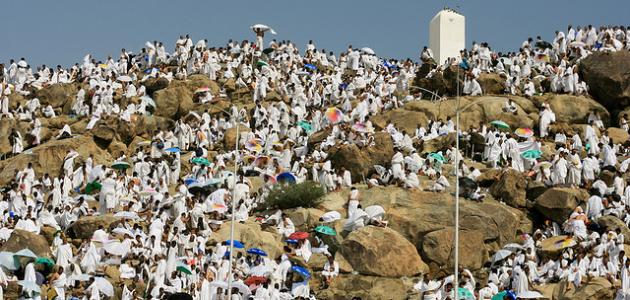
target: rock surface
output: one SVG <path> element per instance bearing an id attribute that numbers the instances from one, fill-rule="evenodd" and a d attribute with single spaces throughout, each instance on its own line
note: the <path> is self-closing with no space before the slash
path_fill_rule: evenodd
<path id="1" fill-rule="evenodd" d="M 44 236 L 30 232 L 17 229 L 19 230 L 14 230 L 9 239 L 0 247 L 0 251 L 16 252 L 26 248 L 32 251 L 37 255 L 41 257 L 51 257 L 51 251 L 50 246 L 48 242 Z"/>
<path id="2" fill-rule="evenodd" d="M 587 191 L 581 189 L 559 188 L 551 188 L 546 191 L 535 200 L 535 208 L 546 217 L 560 224 L 562 224 L 570 215 L 577 206 L 587 201 L 589 196 Z"/>
<path id="3" fill-rule="evenodd" d="M 88 239 L 92 238 L 93 233 L 101 226 L 106 229 L 110 228 L 115 225 L 123 219 L 121 219 L 110 214 L 105 215 L 95 216 L 90 216 L 81 218 L 74 223 L 67 229 L 67 233 L 69 237 L 73 238 L 82 239 Z"/>
<path id="4" fill-rule="evenodd" d="M 581 61 L 578 68 L 580 77 L 586 82 L 589 87 L 589 93 L 594 96 L 597 101 L 601 103 L 610 110 L 614 111 L 630 105 L 630 73 L 627 71 L 630 70 L 630 53 L 626 51 L 613 52 L 615 53 L 596 52 Z"/>
<path id="5" fill-rule="evenodd" d="M 389 228 L 384 228 L 372 226 L 368 226 L 355 231 L 348 235 L 342 244 L 341 251 L 352 267 L 356 271 L 363 275 L 369 275 L 389 277 L 394 277 L 411 276 L 428 273 L 428 267 L 422 260 L 418 254 L 413 244 L 412 244 L 397 232 Z"/>
<path id="6" fill-rule="evenodd" d="M 499 179 L 492 184 L 489 190 L 492 195 L 495 199 L 500 200 L 513 207 L 524 207 L 526 204 L 526 189 L 527 183 L 525 178 L 522 174 L 515 170 L 510 170 L 501 173 Z"/>
<path id="7" fill-rule="evenodd" d="M 368 176 L 373 169 L 373 165 L 389 166 L 391 159 L 394 154 L 393 144 L 390 135 L 383 132 L 379 132 L 374 135 L 375 145 L 361 149 L 356 144 L 351 144 L 341 145 L 335 148 L 329 150 L 329 158 L 336 170 L 340 170 L 342 167 L 351 172 L 354 179 L 360 181 L 364 178 L 368 178 Z"/>

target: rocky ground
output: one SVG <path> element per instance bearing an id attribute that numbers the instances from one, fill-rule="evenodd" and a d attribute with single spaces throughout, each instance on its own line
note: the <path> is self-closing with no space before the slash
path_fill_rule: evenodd
<path id="1" fill-rule="evenodd" d="M 412 287 L 422 273 L 437 278 L 449 274 L 453 267 L 454 198 L 451 190 L 446 193 L 410 191 L 395 187 L 368 188 L 359 184 L 364 207 L 377 204 L 385 208 L 389 227 L 381 228 L 369 226 L 346 235 L 337 236 L 332 242 L 339 250 L 336 259 L 340 262 L 342 275 L 327 289 L 322 289 L 316 276 L 311 284 L 321 299 L 348 299 L 354 295 L 367 299 L 404 299 L 415 295 Z M 159 128 L 171 128 L 177 119 L 185 117 L 190 111 L 220 113 L 217 107 L 193 104 L 193 91 L 200 86 L 209 86 L 217 95 L 221 84 L 226 87 L 229 99 L 241 106 L 252 107 L 248 90 L 235 90 L 233 82 L 214 82 L 197 75 L 183 81 L 150 80 L 146 82 L 147 91 L 153 95 L 157 108 L 154 115 L 134 117 L 130 124 L 113 118 L 102 120 L 92 131 L 86 132 L 87 119 L 70 117 L 70 108 L 80 84 L 53 85 L 35 92 L 43 105 L 51 105 L 60 113 L 58 118 L 41 119 L 43 144 L 29 149 L 23 153 L 0 161 L 0 186 L 9 183 L 16 172 L 32 162 L 37 174 L 60 175 L 63 157 L 72 149 L 80 153 L 77 163 L 92 153 L 96 164 L 110 163 L 122 153 L 131 156 Z M 487 276 L 488 260 L 492 253 L 508 243 L 519 242 L 519 233 L 530 233 L 546 219 L 562 222 L 577 205 L 583 205 L 589 195 L 582 189 L 548 188 L 514 172 L 502 173 L 475 162 L 466 161 L 482 170 L 481 185 L 488 189 L 488 197 L 481 203 L 461 199 L 460 265 L 470 269 L 482 283 Z M 619 114 L 627 111 L 630 104 L 630 54 L 624 51 L 614 54 L 594 54 L 579 65 L 580 75 L 588 83 L 592 97 L 548 94 L 527 99 L 519 96 L 508 96 L 520 106 L 517 115 L 505 113 L 500 109 L 508 97 L 502 94 L 499 75 L 482 75 L 481 83 L 487 95 L 479 97 L 461 97 L 461 106 L 472 105 L 461 116 L 463 128 L 496 120 L 502 120 L 519 127 L 537 127 L 540 104 L 547 100 L 558 118 L 551 131 L 567 130 L 569 135 L 583 130 L 588 114 L 597 110 L 605 123 L 615 125 Z M 373 164 L 388 165 L 394 152 L 392 142 L 387 133 L 376 133 L 376 146 L 363 151 L 354 145 L 341 145 L 329 151 L 334 168 L 344 167 L 352 172 L 355 179 L 368 177 L 373 171 Z M 455 100 L 441 102 L 419 101 L 409 102 L 405 106 L 373 117 L 372 121 L 378 131 L 392 121 L 410 132 L 419 124 L 426 125 L 428 120 L 453 116 L 456 108 Z M 611 299 L 615 288 L 607 281 L 596 279 L 576 290 L 567 291 L 563 284 L 550 284 L 539 288 L 550 299 Z M 323 212 L 339 209 L 345 217 L 344 204 L 349 191 L 344 190 L 328 194 L 318 208 L 300 208 L 286 211 L 300 230 L 312 229 Z M 263 228 L 252 220 L 236 226 L 236 239 L 251 241 L 274 256 L 282 251 L 281 236 L 273 229 Z M 16 251 L 27 245 L 38 255 L 50 256 L 50 244 L 54 230 L 45 227 L 41 236 L 18 230 L 0 247 L 0 251 Z M 67 230 L 67 234 L 79 244 L 101 225 L 110 226 L 120 220 L 110 216 L 83 218 Z M 416 83 L 446 95 L 453 94 L 456 76 L 450 69 L 431 80 L 421 79 Z M 26 137 L 28 123 L 2 118 L 0 128 L 0 153 L 9 153 L 11 149 L 7 138 L 11 129 L 16 127 Z M 452 135 L 432 140 L 422 145 L 422 152 L 444 151 L 456 138 Z M 606 228 L 619 228 L 629 237 L 630 231 L 620 220 L 603 218 L 599 224 Z M 609 133 L 615 143 L 625 143 L 629 135 L 619 128 L 610 128 Z M 63 140 L 53 139 L 65 124 L 69 124 L 75 137 Z M 226 239 L 229 234 L 229 222 L 211 237 L 210 243 Z M 326 258 L 317 253 L 307 264 L 314 270 L 321 270 Z M 223 143 L 210 150 L 233 147 L 236 133 L 228 131 Z M 316 144 L 326 137 L 326 131 L 311 135 L 311 143 Z M 111 268 L 105 271 L 110 281 L 119 282 L 117 271 Z M 22 105 L 26 99 L 13 93 L 11 105 Z M 271 92 L 264 103 L 287 100 Z M 553 145 L 545 143 L 543 148 L 546 159 L 553 154 Z M 541 255 L 555 256 L 559 254 L 543 245 Z M 230 100 L 220 99 L 218 108 L 229 108 Z M 5 293 L 9 299 L 18 287 L 12 284 Z M 336 228 L 341 233 L 342 221 L 337 221 Z M 183 165 L 182 175 L 191 166 Z M 116 100 L 125 102 L 118 92 Z M 605 181 L 613 178 L 604 172 Z M 424 185 L 428 185 L 426 178 L 420 178 Z"/>

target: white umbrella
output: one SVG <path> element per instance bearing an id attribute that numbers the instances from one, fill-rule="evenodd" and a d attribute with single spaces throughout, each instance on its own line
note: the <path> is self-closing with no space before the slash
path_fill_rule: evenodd
<path id="1" fill-rule="evenodd" d="M 368 47 L 365 47 L 360 50 L 365 53 L 370 55 L 374 55 L 375 54 L 374 50 Z"/>
<path id="2" fill-rule="evenodd" d="M 381 218 L 384 216 L 385 212 L 383 207 L 379 205 L 371 205 L 373 206 L 369 206 L 364 209 L 370 220 L 371 219 L 378 219 L 379 217 Z"/>
<path id="3" fill-rule="evenodd" d="M 223 281 L 213 281 L 208 284 L 212 287 L 216 287 L 219 288 L 226 289 L 228 285 L 227 282 Z"/>
<path id="4" fill-rule="evenodd" d="M 122 75 L 117 78 L 118 81 L 123 82 L 131 82 L 132 80 L 132 78 L 130 76 L 126 75 Z"/>
<path id="5" fill-rule="evenodd" d="M 439 288 L 440 288 L 441 284 L 439 281 L 431 280 L 427 283 L 421 282 L 420 287 L 415 289 L 421 291 L 419 292 L 424 292 L 436 290 Z"/>
<path id="6" fill-rule="evenodd" d="M 113 233 L 121 235 L 125 235 L 126 234 L 132 237 L 136 236 L 128 229 L 120 227 L 119 227 L 112 229 L 112 233 Z"/>
<path id="7" fill-rule="evenodd" d="M 251 269 L 250 270 L 250 275 L 253 276 L 265 276 L 273 272 L 273 270 L 271 267 L 262 265 L 259 265 Z"/>
<path id="8" fill-rule="evenodd" d="M 523 249 L 523 246 L 519 244 L 515 243 L 511 243 L 509 244 L 505 244 L 507 245 L 503 246 L 503 249 L 510 250 L 514 251 Z"/>
<path id="9" fill-rule="evenodd" d="M 526 291 L 519 293 L 515 296 L 520 299 L 533 299 L 544 298 L 544 295 L 536 291 Z"/>
<path id="10" fill-rule="evenodd" d="M 262 24 L 256 24 L 249 27 L 253 30 L 257 30 L 268 31 L 272 34 L 275 35 L 278 34 L 270 27 L 266 25 Z"/>
<path id="11" fill-rule="evenodd" d="M 37 259 L 38 257 L 34 252 L 29 249 L 26 248 L 14 253 L 14 256 L 25 257 L 34 258 L 32 259 Z"/>
<path id="12" fill-rule="evenodd" d="M 495 263 L 505 259 L 505 258 L 509 257 L 512 253 L 512 251 L 501 249 L 502 250 L 498 250 L 493 256 L 492 262 Z"/>
<path id="13" fill-rule="evenodd" d="M 17 63 L 18 67 L 20 67 L 24 68 L 28 67 L 28 64 L 24 61 L 20 61 Z"/>
<path id="14" fill-rule="evenodd" d="M 21 280 L 23 281 L 18 281 L 18 283 L 21 287 L 22 286 L 23 291 L 29 294 L 32 292 L 39 294 L 41 293 L 41 291 L 40 287 L 36 282 L 32 281 L 27 281 Z"/>
<path id="15" fill-rule="evenodd" d="M 106 279 L 102 277 L 95 277 L 94 279 L 94 283 L 98 289 L 98 290 L 104 294 L 109 297 L 112 297 L 114 294 L 114 289 L 112 284 Z"/>
<path id="16" fill-rule="evenodd" d="M 10 271 L 17 270 L 17 268 L 15 265 L 15 261 L 13 255 L 15 254 L 11 252 L 2 251 L 1 253 L 0 251 L 0 265 Z"/>
<path id="17" fill-rule="evenodd" d="M 140 217 L 136 214 L 138 213 L 127 211 L 121 211 L 115 214 L 114 213 L 114 217 L 121 217 L 119 218 L 134 220 L 139 218 Z"/>

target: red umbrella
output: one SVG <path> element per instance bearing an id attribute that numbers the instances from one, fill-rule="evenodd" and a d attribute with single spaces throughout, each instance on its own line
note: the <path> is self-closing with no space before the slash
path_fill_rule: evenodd
<path id="1" fill-rule="evenodd" d="M 301 240 L 305 239 L 309 237 L 309 234 L 306 232 L 294 232 L 287 238 L 297 240 Z"/>
<path id="2" fill-rule="evenodd" d="M 244 281 L 244 282 L 247 286 L 258 285 L 266 283 L 268 280 L 267 278 L 260 276 L 251 276 Z"/>

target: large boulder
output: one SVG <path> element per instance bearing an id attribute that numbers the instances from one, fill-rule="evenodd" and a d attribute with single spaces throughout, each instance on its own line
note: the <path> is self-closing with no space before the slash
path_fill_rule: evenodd
<path id="1" fill-rule="evenodd" d="M 422 253 L 427 262 L 431 267 L 433 273 L 441 271 L 450 272 L 454 266 L 454 258 L 455 252 L 453 246 L 454 242 L 454 228 L 451 227 L 434 231 L 424 236 L 422 246 Z M 488 258 L 488 254 L 484 245 L 484 236 L 480 231 L 474 230 L 462 230 L 459 235 L 459 264 L 465 268 L 473 270 L 479 270 Z"/>
<path id="2" fill-rule="evenodd" d="M 420 274 L 424 274 L 428 272 L 428 267 L 421 259 L 413 244 L 412 244 L 397 232 L 392 229 L 372 226 L 367 226 L 358 230 L 351 232 L 342 243 L 341 252 L 351 265 L 354 270 L 364 275 L 371 275 L 389 277 L 413 276 Z"/>
<path id="3" fill-rule="evenodd" d="M 539 252 L 542 256 L 547 257 L 554 259 L 558 257 L 562 252 L 564 248 L 557 246 L 561 244 L 570 237 L 563 235 L 558 236 L 553 236 L 548 238 L 541 241 L 539 247 Z"/>
<path id="4" fill-rule="evenodd" d="M 619 51 L 614 53 L 596 52 L 581 61 L 578 68 L 580 77 L 588 84 L 590 94 L 611 111 L 618 111 L 627 106 L 630 106 L 630 74 L 628 71 L 630 68 L 630 52 L 626 51 Z"/>
<path id="5" fill-rule="evenodd" d="M 54 108 L 64 108 L 68 103 L 68 108 L 70 108 L 72 103 L 74 100 L 78 91 L 76 85 L 72 84 L 54 84 L 36 91 L 34 96 L 37 97 L 42 105 L 50 105 Z M 69 112 L 69 109 L 64 109 L 64 112 Z"/>
<path id="6" fill-rule="evenodd" d="M 477 79 L 482 88 L 483 94 L 503 94 L 505 90 L 505 81 L 507 80 L 500 75 L 495 73 L 482 73 Z"/>
<path id="7" fill-rule="evenodd" d="M 235 127 L 231 127 L 225 131 L 224 138 L 224 146 L 227 151 L 231 151 L 235 148 L 237 136 L 237 128 Z M 251 130 L 251 129 L 244 124 L 243 125 L 242 123 L 238 129 L 239 134 L 238 139 L 240 140 L 243 133 L 252 131 Z M 244 145 L 240 145 L 238 146 L 242 146 Z"/>
<path id="8" fill-rule="evenodd" d="M 334 280 L 328 288 L 322 290 L 316 294 L 318 299 L 342 300 L 349 299 L 353 299 L 353 297 L 360 297 L 360 299 L 371 300 L 398 299 L 407 299 L 414 282 L 410 280 L 406 280 L 402 278 L 393 278 L 373 276 L 342 274 Z"/>
<path id="9" fill-rule="evenodd" d="M 599 218 L 597 220 L 598 225 L 605 230 L 610 231 L 615 231 L 619 230 L 622 235 L 626 236 L 630 236 L 630 230 L 627 225 L 623 221 L 616 217 L 611 215 L 607 215 Z M 630 241 L 624 240 L 624 243 L 630 244 Z"/>
<path id="10" fill-rule="evenodd" d="M 571 124 L 587 124 L 588 115 L 592 112 L 597 112 L 602 120 L 606 123 L 609 123 L 610 115 L 606 108 L 596 101 L 588 97 L 565 94 L 546 94 L 543 96 L 538 96 L 533 99 L 538 102 L 548 101 L 550 106 L 556 117 L 556 122 Z"/>
<path id="11" fill-rule="evenodd" d="M 350 171 L 355 181 L 367 178 L 369 174 L 373 169 L 373 165 L 379 165 L 388 166 L 394 153 L 393 143 L 388 133 L 382 132 L 377 132 L 374 136 L 374 141 L 375 145 L 363 148 L 359 148 L 356 144 L 348 144 L 335 146 L 329 150 L 329 158 L 335 168 L 338 169 L 344 168 Z"/>
<path id="12" fill-rule="evenodd" d="M 74 150 L 79 153 L 79 158 L 75 158 L 75 164 L 86 158 L 91 154 L 93 155 L 95 164 L 106 164 L 111 163 L 112 159 L 108 152 L 99 148 L 92 138 L 85 136 L 81 137 L 50 141 L 6 160 L 0 162 L 0 185 L 5 185 L 10 182 L 15 177 L 15 172 L 23 169 L 27 167 L 28 163 L 32 163 L 37 177 L 41 176 L 45 173 L 49 173 L 51 177 L 55 177 L 61 174 L 64 158 L 70 150 Z"/>
<path id="13" fill-rule="evenodd" d="M 151 78 L 144 81 L 143 84 L 145 86 L 146 92 L 148 95 L 152 95 L 157 91 L 164 89 L 168 87 L 169 83 L 168 79 L 164 78 Z"/>
<path id="14" fill-rule="evenodd" d="M 83 217 L 79 219 L 68 228 L 66 233 L 70 238 L 81 239 L 90 239 L 95 231 L 102 225 L 105 230 L 112 229 L 123 219 L 114 216 L 110 214 L 94 216 Z"/>
<path id="15" fill-rule="evenodd" d="M 0 251 L 15 252 L 19 251 L 25 248 L 27 248 L 34 252 L 37 255 L 43 257 L 51 257 L 51 251 L 49 243 L 43 235 L 36 234 L 31 232 L 17 229 L 13 231 L 9 239 L 0 247 Z"/>
<path id="16" fill-rule="evenodd" d="M 526 189 L 527 183 L 525 177 L 519 172 L 515 170 L 507 170 L 509 171 L 502 172 L 498 180 L 495 181 L 491 186 L 489 191 L 495 199 L 500 200 L 513 207 L 526 207 Z"/>
<path id="17" fill-rule="evenodd" d="M 554 297 L 554 299 L 563 300 L 581 300 L 585 299 L 594 300 L 603 300 L 614 299 L 617 288 L 608 280 L 603 277 L 595 277 L 588 280 L 588 281 L 577 288 L 566 289 L 566 282 L 560 286 L 559 285 L 558 297 Z"/>
<path id="18" fill-rule="evenodd" d="M 547 190 L 535 200 L 535 207 L 541 214 L 557 223 L 562 224 L 570 215 L 577 206 L 587 201 L 589 197 L 588 192 L 582 189 L 560 188 L 551 188 Z"/>
<path id="19" fill-rule="evenodd" d="M 193 93 L 186 86 L 169 86 L 168 88 L 157 91 L 154 93 L 153 97 L 156 104 L 156 115 L 158 116 L 172 118 L 172 119 L 185 116 L 193 105 Z"/>
<path id="20" fill-rule="evenodd" d="M 612 141 L 616 144 L 623 144 L 629 140 L 630 136 L 627 131 L 624 130 L 620 128 L 610 127 L 608 129 L 607 127 L 608 134 Z"/>

